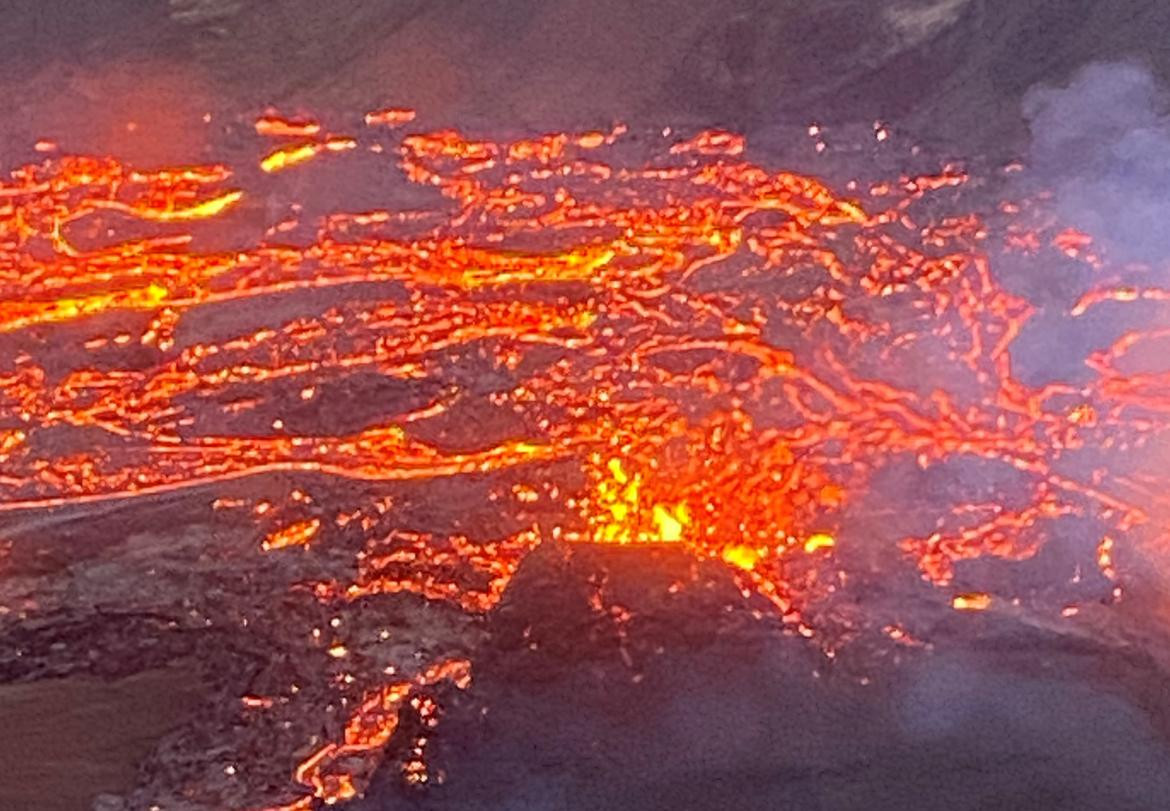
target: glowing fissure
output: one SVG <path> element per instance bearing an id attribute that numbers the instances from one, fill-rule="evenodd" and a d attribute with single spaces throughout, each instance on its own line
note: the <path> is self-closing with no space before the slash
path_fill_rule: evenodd
<path id="1" fill-rule="evenodd" d="M 1109 529 L 1096 554 L 1102 573 L 1116 579 L 1115 549 L 1167 502 L 1161 477 L 1115 483 L 1100 466 L 1077 473 L 1064 460 L 1084 449 L 1123 454 L 1165 435 L 1170 370 L 1124 375 L 1117 366 L 1129 351 L 1162 333 L 1131 333 L 1091 357 L 1089 383 L 1029 386 L 1012 375 L 1012 346 L 1034 309 L 995 280 L 986 223 L 973 214 L 927 217 L 930 196 L 959 188 L 968 178 L 957 168 L 871 187 L 845 198 L 811 177 L 765 169 L 747 160 L 742 136 L 714 130 L 668 145 L 643 166 L 623 157 L 624 127 L 607 132 L 561 133 L 510 143 L 471 139 L 451 130 L 403 135 L 396 158 L 406 179 L 438 190 L 448 202 L 437 211 L 332 212 L 313 225 L 291 220 L 241 250 L 201 251 L 188 228 L 230 220 L 249 195 L 225 165 L 138 172 L 111 158 L 61 156 L 16 169 L 0 186 L 0 335 L 18 349 L 0 357 L 0 511 L 139 497 L 201 485 L 219 486 L 227 509 L 234 481 L 275 471 L 307 472 L 374 482 L 507 472 L 516 511 L 540 499 L 557 503 L 567 519 L 551 531 L 557 541 L 623 544 L 667 543 L 724 564 L 804 634 L 802 608 L 841 583 L 836 554 L 858 540 L 838 530 L 838 517 L 892 460 L 911 458 L 923 469 L 957 458 L 1001 462 L 1027 482 L 1016 503 L 956 503 L 939 513 L 934 533 L 902 539 L 898 549 L 934 585 L 951 584 L 957 562 L 984 556 L 1020 560 L 1038 551 L 1046 524 L 1070 515 L 1091 516 Z M 406 591 L 482 613 L 496 604 L 524 556 L 543 540 L 535 526 L 503 538 L 374 532 L 364 504 L 334 510 L 304 497 L 294 504 L 252 509 L 265 552 L 290 555 L 351 525 L 370 531 L 353 582 L 314 583 L 318 599 L 335 602 Z M 506 380 L 487 400 L 521 417 L 529 435 L 473 449 L 455 451 L 420 437 L 417 428 L 449 415 L 467 393 L 447 382 L 425 403 L 348 433 L 287 427 L 281 403 L 316 401 L 324 388 L 358 372 L 420 384 L 437 377 L 450 353 L 480 353 Z M 427 684 L 468 679 L 461 662 L 371 691 L 337 740 L 300 765 L 294 777 L 309 793 L 286 808 L 344 801 L 361 790 L 350 761 L 374 760 L 394 732 L 398 711 Z M 186 324 L 241 302 L 379 283 L 360 296 L 207 341 Z M 290 172 L 310 159 L 360 150 L 362 138 L 325 134 L 318 121 L 267 114 L 255 123 L 258 136 L 288 140 L 260 151 L 263 172 Z M 1046 248 L 1099 268 L 1088 237 L 1074 231 L 1009 229 L 1006 248 L 1028 254 Z M 1103 285 L 1082 297 L 1069 318 L 1105 303 L 1170 299 L 1163 290 Z M 552 462 L 579 463 L 588 486 L 564 493 L 541 477 Z M 53 352 L 77 362 L 52 371 L 24 339 L 41 334 L 66 336 Z M 104 241 L 88 233 L 112 216 L 138 223 L 136 235 Z M 381 134 L 412 122 L 413 111 L 391 108 L 365 116 Z M 963 592 L 949 598 L 959 611 L 994 607 L 991 595 Z M 282 241 L 299 228 L 303 243 Z"/>

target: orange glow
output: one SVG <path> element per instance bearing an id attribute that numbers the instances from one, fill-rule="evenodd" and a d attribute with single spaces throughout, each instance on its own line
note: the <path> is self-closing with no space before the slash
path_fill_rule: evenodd
<path id="1" fill-rule="evenodd" d="M 284 118 L 272 112 L 257 119 L 254 124 L 257 134 L 266 136 L 285 137 L 308 137 L 317 135 L 321 130 L 320 124 L 312 119 Z"/>
<path id="2" fill-rule="evenodd" d="M 12 331 L 39 324 L 71 321 L 112 309 L 153 309 L 166 300 L 169 294 L 166 288 L 158 284 L 151 284 L 145 287 L 127 289 L 116 292 L 95 294 L 81 298 L 64 298 L 47 301 L 31 301 L 6 304 L 0 307 L 0 332 Z"/>
<path id="3" fill-rule="evenodd" d="M 321 148 L 326 151 L 335 152 L 343 152 L 357 148 L 357 142 L 352 138 L 340 136 L 335 136 L 327 139 L 321 144 Z"/>
<path id="4" fill-rule="evenodd" d="M 807 538 L 804 544 L 804 551 L 810 554 L 823 549 L 831 549 L 835 547 L 836 543 L 835 539 L 830 535 L 825 533 L 814 533 Z"/>
<path id="5" fill-rule="evenodd" d="M 151 446 L 151 463 L 139 469 L 100 475 L 89 461 L 61 458 L 37 478 L 43 495 L 21 498 L 13 506 L 46 506 L 68 499 L 125 496 L 274 471 L 310 471 L 361 479 L 400 479 L 499 470 L 539 460 L 598 454 L 587 466 L 596 492 L 582 502 L 592 541 L 681 543 L 705 556 L 736 546 L 770 550 L 780 562 L 803 526 L 841 505 L 881 461 L 868 450 L 878 437 L 888 454 L 911 453 L 927 464 L 958 452 L 1001 461 L 1040 478 L 1033 503 L 901 542 L 931 581 L 948 583 L 954 561 L 983 554 L 1022 558 L 1033 546 L 1013 540 L 1022 528 L 1068 512 L 1068 498 L 1093 499 L 1131 525 L 1141 522 L 1141 507 L 1106 495 L 1085 482 L 1043 476 L 1046 454 L 1060 453 L 1070 429 L 1097 430 L 1115 417 L 1086 401 L 1057 416 L 1010 376 L 1005 343 L 1029 316 L 1028 308 L 994 286 L 984 258 L 970 248 L 982 226 L 969 215 L 925 228 L 924 240 L 956 242 L 953 252 L 934 257 L 878 233 L 895 186 L 877 187 L 866 205 L 836 196 L 817 180 L 743 164 L 743 138 L 714 130 L 676 143 L 670 151 L 693 162 L 679 167 L 610 167 L 573 149 L 600 155 L 621 133 L 554 134 L 508 144 L 467 139 L 452 130 L 403 137 L 401 166 L 409 179 L 437 188 L 498 230 L 474 245 L 454 230 L 408 241 L 359 236 L 400 216 L 388 211 L 330 215 L 325 226 L 357 235 L 350 245 L 328 237 L 304 249 L 259 248 L 230 255 L 183 252 L 148 241 L 112 246 L 75 263 L 60 225 L 95 209 L 123 210 L 149 222 L 178 224 L 221 216 L 243 197 L 243 190 L 206 192 L 232 174 L 226 167 L 189 167 L 143 174 L 103 159 L 69 157 L 25 169 L 6 187 L 4 228 L 16 250 L 39 232 L 61 248 L 52 261 L 29 258 L 30 275 L 48 280 L 43 293 L 11 292 L 0 308 L 0 328 L 9 332 L 121 310 L 149 310 L 157 315 L 137 343 L 168 351 L 176 325 L 189 307 L 379 279 L 463 291 L 524 285 L 585 284 L 598 300 L 579 307 L 528 301 L 462 303 L 455 309 L 424 299 L 409 317 L 380 302 L 365 318 L 372 327 L 337 326 L 321 318 L 281 324 L 170 356 L 145 377 L 81 371 L 58 392 L 41 392 L 30 378 L 14 377 L 8 386 L 17 402 L 66 398 L 34 413 L 141 435 Z M 615 353 L 586 386 L 554 376 L 536 381 L 517 401 L 557 403 L 599 416 L 553 425 L 547 442 L 516 441 L 473 453 L 446 454 L 387 425 L 344 437 L 218 435 L 177 443 L 170 405 L 195 392 L 218 393 L 294 379 L 304 400 L 315 400 L 316 385 L 341 370 L 375 368 L 414 378 L 434 349 L 479 341 L 505 342 L 500 361 L 512 368 L 529 346 L 556 346 L 567 352 Z M 824 275 L 824 290 L 786 315 L 797 329 L 826 323 L 852 346 L 888 343 L 888 329 L 848 315 L 843 300 L 918 295 L 936 319 L 953 318 L 942 340 L 961 367 L 983 378 L 991 395 L 964 414 L 941 391 L 930 402 L 849 369 L 844 356 L 826 350 L 818 372 L 796 363 L 791 352 L 762 340 L 760 317 L 725 311 L 722 299 L 685 288 L 692 275 L 742 253 L 765 269 L 798 260 L 811 262 Z M 756 366 L 747 391 L 778 384 L 785 407 L 806 421 L 797 433 L 756 431 L 742 411 L 724 410 L 703 421 L 686 420 L 663 398 L 625 404 L 615 378 L 621 362 L 627 391 L 692 390 L 717 398 L 727 395 L 719 374 L 731 360 Z M 349 152 L 356 140 L 332 136 L 283 146 L 264 160 L 273 172 L 324 151 Z M 344 330 L 377 338 L 360 350 L 322 362 L 292 355 Z M 679 180 L 689 195 L 673 205 L 629 204 L 609 192 L 670 184 Z M 508 248 L 511 235 L 573 233 L 596 227 L 600 236 L 541 250 Z M 839 228 L 851 228 L 866 260 L 856 273 L 820 240 Z M 829 440 L 845 443 L 836 458 L 851 465 L 857 481 L 837 481 L 810 450 Z M 266 116 L 256 126 L 264 135 L 318 136 L 315 122 Z M 960 172 L 904 180 L 905 205 L 932 190 L 964 183 Z M 54 188 L 81 191 L 74 207 L 45 220 L 33 203 Z M 613 313 L 662 332 L 626 346 L 611 337 Z M 592 188 L 592 199 L 540 188 L 555 170 Z M 267 549 L 303 542 L 319 530 L 297 522 L 266 540 Z M 693 375 L 666 374 L 658 358 L 707 355 Z M 659 437 L 677 435 L 686 448 L 682 463 L 659 464 Z M 781 211 L 792 227 L 752 226 L 748 214 Z M 833 538 L 815 532 L 800 543 L 809 554 L 832 548 Z M 690 319 L 714 327 L 714 337 L 694 338 L 678 330 Z M 411 328 L 401 335 L 378 336 L 378 326 L 406 317 Z M 442 416 L 447 405 L 436 401 L 402 423 Z M 897 338 L 902 344 L 931 335 L 931 322 Z M 1124 301 L 1156 296 L 1149 291 L 1099 294 Z M 1137 397 L 1109 374 L 1110 396 Z M 83 389 L 99 393 L 88 405 L 68 405 Z M 370 120 L 405 121 L 407 113 L 382 111 Z M 1064 248 L 1084 241 L 1066 232 L 1053 239 Z M 107 335 L 86 342 L 94 351 L 113 345 Z M 271 363 L 245 359 L 260 350 L 275 352 Z M 849 434 L 825 420 L 848 414 Z M 295 270 L 310 259 L 319 272 L 309 277 Z M 520 180 L 491 176 L 504 163 Z M 212 356 L 239 359 L 210 368 Z M 6 442 L 7 454 L 21 454 L 24 446 Z M 1011 421 L 1031 420 L 1031 433 Z"/>
<path id="6" fill-rule="evenodd" d="M 691 522 L 685 503 L 673 509 L 668 508 L 657 503 L 653 508 L 653 521 L 657 528 L 657 539 L 666 542 L 676 542 L 682 540 L 686 526 Z"/>
<path id="7" fill-rule="evenodd" d="M 304 143 L 279 148 L 266 155 L 260 162 L 260 168 L 267 173 L 275 173 L 310 160 L 320 152 L 321 146 L 316 143 Z"/>
<path id="8" fill-rule="evenodd" d="M 745 139 L 740 135 L 724 131 L 714 130 L 708 130 L 687 141 L 676 144 L 670 150 L 673 155 L 692 151 L 707 154 L 739 155 L 745 150 Z"/>
<path id="9" fill-rule="evenodd" d="M 1056 235 L 1053 239 L 1053 245 L 1070 258 L 1077 258 L 1082 255 L 1091 256 L 1088 252 L 1093 242 L 1092 237 L 1082 232 L 1069 228 Z"/>
<path id="10" fill-rule="evenodd" d="M 730 565 L 746 570 L 750 570 L 754 569 L 760 558 L 758 550 L 746 545 L 736 545 L 725 548 L 722 553 L 722 559 Z"/>
<path id="11" fill-rule="evenodd" d="M 967 593 L 954 596 L 952 600 L 952 606 L 955 610 L 962 611 L 982 611 L 988 609 L 992 603 L 992 599 L 990 595 L 983 593 Z"/>
<path id="12" fill-rule="evenodd" d="M 1111 537 L 1106 536 L 1102 538 L 1097 547 L 1097 562 L 1099 569 L 1104 576 L 1111 580 L 1115 580 L 1117 575 L 1113 557 L 1115 543 Z"/>
<path id="13" fill-rule="evenodd" d="M 180 222 L 207 219 L 217 216 L 231 207 L 243 197 L 243 191 L 235 190 L 205 201 L 183 208 L 174 208 L 162 210 L 147 208 L 139 208 L 134 210 L 135 214 L 144 219 L 162 222 Z"/>
<path id="14" fill-rule="evenodd" d="M 597 483 L 596 502 L 601 511 L 595 520 L 595 530 L 591 539 L 596 542 L 625 544 L 636 542 L 681 542 L 692 519 L 686 502 L 673 505 L 659 503 L 647 504 L 641 494 L 644 477 L 640 474 L 627 472 L 619 458 L 610 458 L 605 465 L 605 477 Z"/>
<path id="15" fill-rule="evenodd" d="M 226 186 L 257 174 L 219 165 L 140 170 L 106 157 L 61 156 L 51 149 L 0 181 L 0 331 L 12 348 L 0 361 L 0 512 L 31 511 L 189 492 L 223 521 L 245 522 L 274 569 L 336 555 L 296 588 L 338 614 L 402 594 L 478 615 L 497 607 L 524 560 L 542 543 L 665 544 L 723 572 L 796 634 L 821 638 L 815 607 L 849 587 L 855 549 L 877 573 L 907 569 L 948 595 L 966 560 L 1027 560 L 1061 522 L 1091 518 L 1101 536 L 1094 562 L 1119 596 L 1127 549 L 1150 535 L 1170 508 L 1164 474 L 1151 463 L 1122 478 L 1113 462 L 1163 446 L 1170 422 L 1170 372 L 1139 364 L 1170 332 L 1141 324 L 1087 357 L 1083 380 L 1033 385 L 1013 370 L 1012 347 L 1036 312 L 992 267 L 1000 249 L 1098 268 L 1103 260 L 1087 235 L 1026 222 L 1023 202 L 999 207 L 1003 233 L 950 198 L 968 179 L 956 166 L 839 191 L 815 178 L 754 163 L 743 135 L 715 129 L 648 145 L 614 130 L 550 133 L 502 143 L 449 130 L 407 133 L 413 110 L 370 111 L 360 137 L 326 135 L 315 120 L 266 114 L 254 124 L 265 140 L 245 160 L 272 174 L 323 155 L 320 172 L 361 158 L 433 193 L 427 210 L 376 201 L 324 213 L 300 200 L 275 200 L 277 215 L 260 227 L 235 214 L 239 201 L 292 192 L 262 178 L 261 193 Z M 346 720 L 296 769 L 297 809 L 339 803 L 362 792 L 405 711 L 433 721 L 438 711 L 427 689 L 443 681 L 466 687 L 470 666 L 458 659 L 384 681 L 361 671 L 369 656 L 340 622 L 314 640 L 314 657 L 346 693 Z M 413 529 L 418 503 L 408 484 L 453 477 L 481 483 L 501 515 L 434 532 Z M 1109 268 L 1066 313 L 1074 320 L 1094 307 L 1170 302 L 1170 290 Z M 955 492 L 902 491 L 887 482 L 891 464 L 914 481 L 954 464 Z M 965 493 L 965 464 L 1011 475 L 1010 493 Z M 956 611 L 986 611 L 994 598 L 976 591 L 952 597 Z M 870 542 L 870 528 L 921 526 L 920 534 Z M 923 645 L 899 624 L 882 628 L 893 645 Z M 422 755 L 404 760 L 408 781 L 426 782 Z M 244 697 L 248 717 L 273 709 L 272 699 Z M 370 381 L 399 388 L 410 396 L 368 395 Z M 888 521 L 913 509 L 913 522 Z"/>
<path id="16" fill-rule="evenodd" d="M 366 113 L 364 118 L 366 125 L 372 125 L 401 126 L 414 120 L 417 114 L 413 109 L 405 108 L 386 108 Z"/>
<path id="17" fill-rule="evenodd" d="M 270 534 L 261 545 L 265 551 L 288 547 L 305 545 L 315 537 L 320 527 L 320 521 L 316 518 L 298 522 L 282 528 Z"/>
<path id="18" fill-rule="evenodd" d="M 268 709 L 272 707 L 274 703 L 270 698 L 247 695 L 241 698 L 241 703 L 246 707 L 254 709 Z"/>
<path id="19" fill-rule="evenodd" d="M 341 742 L 327 744 L 308 757 L 295 769 L 295 780 L 313 791 L 312 796 L 330 806 L 358 795 L 360 782 L 364 785 L 380 763 L 384 747 L 389 743 L 397 728 L 399 713 L 419 689 L 447 681 L 459 689 L 465 689 L 470 683 L 470 664 L 466 659 L 445 660 L 429 667 L 412 680 L 389 683 L 367 694 L 345 724 Z M 420 702 L 419 711 L 423 716 L 434 712 L 433 704 Z"/>

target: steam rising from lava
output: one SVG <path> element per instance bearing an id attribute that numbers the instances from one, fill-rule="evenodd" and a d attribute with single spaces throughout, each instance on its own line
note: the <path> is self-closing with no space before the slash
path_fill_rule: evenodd
<path id="1" fill-rule="evenodd" d="M 9 513 L 212 489 L 212 506 L 257 527 L 256 555 L 289 555 L 332 544 L 354 547 L 350 571 L 300 587 L 341 613 L 359 601 L 407 591 L 475 613 L 494 608 L 527 554 L 540 543 L 670 544 L 727 566 L 747 597 L 826 649 L 875 622 L 896 643 L 914 639 L 906 628 L 819 609 L 845 600 L 854 579 L 912 573 L 923 590 L 962 611 L 980 611 L 1031 593 L 991 594 L 998 581 L 978 582 L 978 563 L 1028 561 L 1074 526 L 1090 545 L 1063 573 L 1092 587 L 1057 583 L 1055 611 L 1118 596 L 1116 554 L 1143 539 L 1167 500 L 1164 474 L 1141 466 L 1141 454 L 1167 437 L 1169 371 L 1126 365 L 1159 332 L 1129 332 L 1090 356 L 1086 379 L 1032 385 L 1013 370 L 1013 345 L 1037 308 L 1002 282 L 992 257 L 1012 256 L 1025 267 L 1062 258 L 1094 279 L 1063 318 L 1144 296 L 1111 285 L 1107 252 L 1063 223 L 1028 220 L 1037 207 L 1013 201 L 993 223 L 964 208 L 967 176 L 960 166 L 836 190 L 817 179 L 754 164 L 740 135 L 716 130 L 645 146 L 621 127 L 499 143 L 444 129 L 389 140 L 413 115 L 397 109 L 365 116 L 374 136 L 336 135 L 313 121 L 263 118 L 257 136 L 296 139 L 257 148 L 255 169 L 219 166 L 140 171 L 107 157 L 57 156 L 18 169 L 0 187 L 0 510 Z M 470 664 L 439 663 L 413 680 L 359 672 L 343 688 L 358 694 L 342 738 L 319 749 L 295 771 L 300 793 L 286 808 L 312 808 L 356 795 L 417 689 L 446 680 L 467 684 Z M 390 173 L 389 153 L 407 180 L 438 193 L 426 206 L 333 212 L 309 222 L 298 202 L 260 235 L 239 214 L 267 175 L 320 170 L 362 154 Z M 511 523 L 444 533 L 403 527 L 396 493 L 372 497 L 367 487 L 484 476 Z M 1096 94 L 1115 80 L 1127 82 L 1144 135 L 1120 135 L 1112 156 L 1163 144 L 1141 76 L 1116 71 L 1081 79 Z M 1044 167 L 1082 137 L 1077 125 L 1057 127 L 1066 96 L 1036 95 L 1037 159 Z M 1116 169 L 1097 163 L 1091 174 L 1059 188 L 1064 211 L 1076 219 L 1078 201 L 1112 193 Z M 241 482 L 275 474 L 330 480 L 328 489 L 301 483 L 279 502 L 241 497 Z M 321 654 L 343 660 L 349 650 L 339 639 Z"/>
<path id="2" fill-rule="evenodd" d="M 1064 87 L 1035 87 L 1025 99 L 1025 111 L 1033 137 L 1031 156 L 1034 167 L 1055 191 L 1058 212 L 1067 222 L 1099 239 L 1115 259 L 1159 263 L 1170 261 L 1170 237 L 1165 226 L 1170 219 L 1170 203 L 1165 192 L 1170 184 L 1170 103 L 1151 72 L 1136 64 L 1108 63 L 1086 66 Z"/>

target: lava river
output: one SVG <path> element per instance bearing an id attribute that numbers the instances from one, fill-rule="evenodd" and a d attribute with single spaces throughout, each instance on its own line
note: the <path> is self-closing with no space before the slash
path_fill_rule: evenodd
<path id="1" fill-rule="evenodd" d="M 37 144 L 44 160 L 13 169 L 0 190 L 0 531 L 41 512 L 101 510 L 191 493 L 249 536 L 260 561 L 346 548 L 348 563 L 289 585 L 337 616 L 406 592 L 474 616 L 493 611 L 525 557 L 541 544 L 663 545 L 724 568 L 759 615 L 831 653 L 870 623 L 893 645 L 914 640 L 914 631 L 888 619 L 830 611 L 863 578 L 909 575 L 960 612 L 1035 603 L 1056 617 L 1123 600 L 1125 555 L 1155 554 L 1169 504 L 1163 450 L 1170 431 L 1170 371 L 1156 363 L 1170 330 L 1148 317 L 1086 353 L 1072 379 L 1045 379 L 1012 366 L 1039 309 L 1019 280 L 1034 268 L 1060 266 L 1079 285 L 1058 317 L 1066 325 L 1111 308 L 1164 306 L 1155 268 L 1113 267 L 1089 238 L 1046 215 L 1043 194 L 985 205 L 964 168 L 838 184 L 757 164 L 742 136 L 722 131 L 638 134 L 619 127 L 504 142 L 414 127 L 410 109 L 371 111 L 349 134 L 332 134 L 318 120 L 266 114 L 254 123 L 247 162 L 140 169 L 106 157 L 61 154 L 52 143 Z M 354 666 L 325 688 L 350 696 L 334 733 L 287 761 L 287 783 L 245 793 L 253 808 L 315 809 L 361 794 L 409 709 L 418 741 L 438 716 L 432 687 L 470 684 L 475 661 L 453 656 L 398 676 Z M 467 479 L 488 482 L 487 498 L 509 517 L 508 523 L 465 521 L 453 532 L 421 531 L 400 517 L 398 496 L 370 497 L 366 487 L 417 483 L 437 494 Z M 1070 535 L 1087 540 L 1075 574 L 1027 591 L 962 573 L 975 563 L 1022 567 Z M 408 189 L 390 206 L 355 190 L 356 208 L 329 178 L 354 160 Z M 319 657 L 344 664 L 353 658 L 341 633 L 319 640 Z M 401 769 L 408 783 L 430 780 L 420 743 Z M 255 481 L 299 482 L 273 497 L 255 496 Z M 247 695 L 247 713 L 272 712 L 274 696 Z M 15 530 L 2 548 L 9 567 L 20 563 Z M 310 171 L 322 184 L 286 182 Z"/>

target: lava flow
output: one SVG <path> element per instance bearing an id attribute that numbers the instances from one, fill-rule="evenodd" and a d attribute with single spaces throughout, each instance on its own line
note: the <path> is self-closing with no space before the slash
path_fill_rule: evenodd
<path id="1" fill-rule="evenodd" d="M 290 555 L 357 532 L 361 549 L 349 574 L 307 584 L 316 600 L 334 607 L 405 591 L 481 614 L 497 604 L 526 555 L 540 543 L 669 544 L 726 566 L 745 591 L 806 637 L 819 634 L 816 605 L 848 591 L 851 578 L 906 565 L 959 611 L 987 610 L 998 600 L 994 584 L 955 584 L 964 563 L 982 559 L 1026 562 L 1075 524 L 1096 536 L 1091 557 L 1111 599 L 1119 597 L 1117 553 L 1154 537 L 1170 491 L 1154 460 L 1170 426 L 1170 371 L 1133 366 L 1170 333 L 1166 327 L 1127 332 L 1088 355 L 1076 380 L 1031 382 L 1013 372 L 1013 350 L 1038 308 L 1001 279 L 995 262 L 1075 264 L 1091 278 L 1064 315 L 1072 320 L 1114 303 L 1170 299 L 1136 270 L 1112 272 L 1085 235 L 1026 220 L 1020 204 L 1002 207 L 994 224 L 961 208 L 969 178 L 959 167 L 838 192 L 823 181 L 751 163 L 743 137 L 715 130 L 650 149 L 621 128 L 498 143 L 447 130 L 401 134 L 414 112 L 390 108 L 365 116 L 371 137 L 328 134 L 317 121 L 267 115 L 254 125 L 258 136 L 286 140 L 257 145 L 256 164 L 140 170 L 104 157 L 56 156 L 14 170 L 0 189 L 0 515 L 209 491 L 216 508 L 255 525 L 257 554 Z M 282 807 L 304 809 L 345 801 L 361 791 L 408 702 L 429 718 L 423 687 L 470 680 L 470 664 L 452 659 L 411 677 L 368 682 L 339 739 L 325 743 L 294 770 L 301 793 Z M 321 176 L 359 155 L 434 195 L 426 206 L 307 214 L 300 200 L 251 235 L 252 187 L 311 170 Z M 487 476 L 514 526 L 427 533 L 395 526 L 395 498 L 364 498 L 365 483 L 442 481 Z M 301 486 L 280 503 L 244 495 L 243 482 L 271 475 L 315 476 L 348 503 Z M 905 489 L 898 479 L 938 473 L 961 483 L 952 488 Z M 878 525 L 897 513 L 905 534 L 879 543 Z M 403 773 L 425 783 L 421 759 Z"/>

